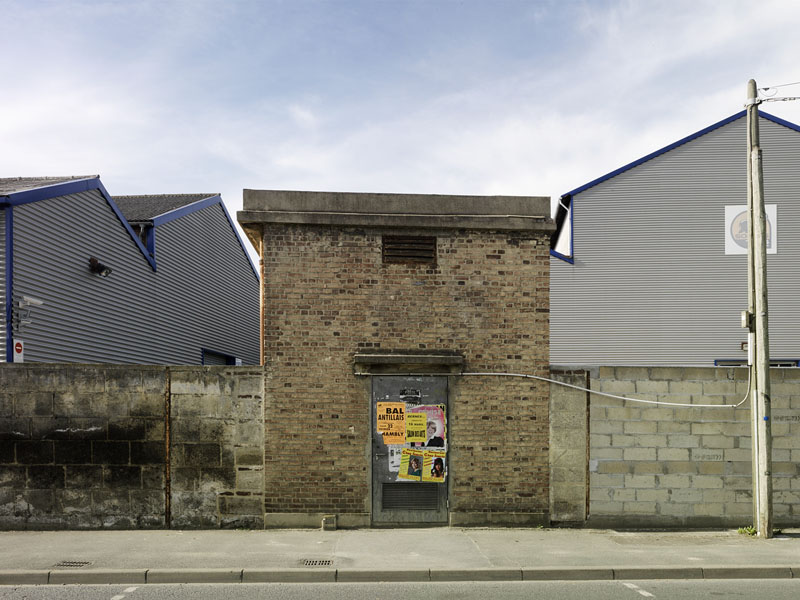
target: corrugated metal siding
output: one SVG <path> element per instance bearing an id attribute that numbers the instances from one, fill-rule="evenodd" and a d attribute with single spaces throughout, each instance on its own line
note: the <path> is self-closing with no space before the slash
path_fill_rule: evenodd
<path id="1" fill-rule="evenodd" d="M 6 355 L 6 265 L 6 234 L 5 230 L 6 224 L 6 210 L 0 207 L 0 312 L 0 342 L 0 362 L 4 362 L 7 360 Z"/>
<path id="2" fill-rule="evenodd" d="M 746 204 L 746 152 L 745 119 L 738 120 L 576 195 L 574 203 L 574 265 L 551 258 L 551 365 L 712 365 L 715 359 L 747 358 L 739 345 L 748 337 L 740 325 L 740 311 L 747 308 L 747 282 L 746 255 L 724 255 L 724 205 Z M 770 297 L 770 337 L 772 358 L 800 358 L 800 311 L 796 310 L 800 281 L 796 274 L 800 250 L 800 168 L 800 133 L 761 118 L 766 203 L 778 205 L 778 255 L 768 255 L 768 282 Z"/>
<path id="3" fill-rule="evenodd" d="M 162 321 L 165 335 L 173 336 L 176 328 L 188 333 L 186 344 L 178 345 L 187 362 L 200 362 L 200 348 L 205 348 L 242 359 L 244 364 L 259 364 L 259 283 L 220 205 L 213 205 L 156 227 L 156 257 L 158 268 L 157 289 L 153 302 L 159 313 L 169 318 Z"/>
<path id="4" fill-rule="evenodd" d="M 207 311 L 198 314 L 190 297 L 209 298 L 205 288 L 214 287 L 210 282 L 185 277 L 185 271 L 170 263 L 172 253 L 168 248 L 176 243 L 169 234 L 169 223 L 157 243 L 158 273 L 154 272 L 99 192 L 93 191 L 14 207 L 15 296 L 27 295 L 42 299 L 46 304 L 31 311 L 32 323 L 19 334 L 25 341 L 25 360 L 33 362 L 101 362 L 157 364 L 200 364 L 201 348 L 222 345 L 229 337 L 216 338 L 210 343 L 204 330 L 220 331 L 219 321 L 230 322 L 229 318 L 210 319 Z M 87 268 L 90 255 L 114 270 L 108 278 L 101 278 L 91 274 Z M 194 274 L 208 269 L 208 260 L 198 253 L 193 264 L 186 260 Z M 258 318 L 253 329 L 256 340 L 252 350 L 258 362 Z M 232 290 L 224 300 L 233 305 Z M 176 288 L 181 290 L 180 296 L 169 296 Z M 204 239 L 211 240 L 215 235 L 206 231 Z M 257 315 L 258 294 L 256 290 L 254 301 Z"/>

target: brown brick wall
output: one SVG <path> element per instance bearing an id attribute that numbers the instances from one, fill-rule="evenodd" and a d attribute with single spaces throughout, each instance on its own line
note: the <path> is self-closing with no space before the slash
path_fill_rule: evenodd
<path id="1" fill-rule="evenodd" d="M 369 451 L 370 407 L 367 382 L 353 375 L 353 354 L 359 352 L 417 352 L 456 351 L 464 356 L 466 371 L 513 372 L 546 375 L 548 370 L 549 278 L 548 244 L 545 236 L 454 230 L 433 232 L 438 238 L 438 264 L 417 266 L 381 263 L 381 231 L 333 227 L 267 224 L 263 235 L 264 349 L 267 376 L 265 394 L 265 503 L 267 512 L 319 512 L 362 513 L 370 511 Z M 455 391 L 450 420 L 451 510 L 468 512 L 507 511 L 548 512 L 548 386 L 531 380 L 491 377 L 460 378 Z"/>

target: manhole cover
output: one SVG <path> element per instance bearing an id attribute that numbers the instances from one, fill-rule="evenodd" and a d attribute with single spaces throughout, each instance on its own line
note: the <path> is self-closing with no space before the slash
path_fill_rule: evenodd
<path id="1" fill-rule="evenodd" d="M 334 560 L 330 559 L 305 559 L 303 562 L 303 566 L 310 567 L 315 567 L 332 566 Z"/>
<path id="2" fill-rule="evenodd" d="M 66 560 L 58 563 L 54 565 L 54 567 L 73 568 L 79 568 L 90 565 L 92 563 L 89 561 L 74 561 Z"/>

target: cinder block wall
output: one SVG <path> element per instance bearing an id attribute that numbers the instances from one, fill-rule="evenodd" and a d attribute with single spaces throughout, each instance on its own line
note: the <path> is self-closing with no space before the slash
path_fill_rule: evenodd
<path id="1" fill-rule="evenodd" d="M 263 371 L 259 368 L 4 364 L 0 366 L 0 529 L 120 528 L 205 527 L 263 527 Z"/>
<path id="2" fill-rule="evenodd" d="M 551 521 L 564 524 L 582 524 L 587 518 L 588 457 L 589 395 L 585 392 L 553 383 L 550 387 L 550 487 Z M 554 380 L 581 388 L 588 388 L 589 380 L 587 371 L 552 370 L 550 376 Z"/>
<path id="3" fill-rule="evenodd" d="M 263 458 L 264 438 L 263 415 L 263 369 L 247 367 L 223 367 L 189 368 L 169 368 L 170 392 L 170 461 L 171 503 L 169 508 L 172 528 L 264 528 L 264 499 Z"/>
<path id="4" fill-rule="evenodd" d="M 262 239 L 266 381 L 265 500 L 267 513 L 280 514 L 338 513 L 341 525 L 350 514 L 352 524 L 369 524 L 370 494 L 369 466 L 370 408 L 368 381 L 353 376 L 353 355 L 360 352 L 459 352 L 465 357 L 465 370 L 548 374 L 549 266 L 547 238 L 542 234 L 525 236 L 461 230 L 431 231 L 438 239 L 438 265 L 382 264 L 381 235 L 390 231 L 291 225 L 265 224 Z M 548 444 L 548 385 L 528 380 L 505 378 L 463 378 L 457 385 L 450 417 L 450 511 L 457 515 L 504 513 L 547 514 L 549 505 Z"/>
<path id="5" fill-rule="evenodd" d="M 164 368 L 39 365 L 0 365 L 0 529 L 118 528 L 157 528 L 165 526 L 164 495 L 164 462 L 166 453 L 164 441 L 166 380 Z"/>
<path id="6" fill-rule="evenodd" d="M 752 516 L 750 400 L 735 408 L 714 409 L 641 404 L 592 395 L 590 413 L 590 494 L 589 523 L 600 526 L 739 526 L 751 524 Z M 694 404 L 737 404 L 745 397 L 747 390 L 747 369 L 617 367 L 600 369 L 591 381 L 591 387 L 602 392 L 645 399 Z M 771 369 L 774 511 L 776 525 L 800 525 L 800 478 L 797 464 L 800 459 L 800 369 Z"/>

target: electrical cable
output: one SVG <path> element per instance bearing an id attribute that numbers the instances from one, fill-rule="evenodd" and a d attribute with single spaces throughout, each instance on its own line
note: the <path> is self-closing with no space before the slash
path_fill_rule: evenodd
<path id="1" fill-rule="evenodd" d="M 540 380 L 587 392 L 596 395 L 627 401 L 658 405 L 675 406 L 693 408 L 736 408 L 745 402 L 750 394 L 751 383 L 750 370 L 748 370 L 748 379 L 747 392 L 745 396 L 739 403 L 730 405 L 677 403 L 633 398 L 625 397 L 589 389 L 547 378 L 532 375 L 511 373 L 461 373 L 462 376 L 503 376 L 527 378 Z"/>
<path id="2" fill-rule="evenodd" d="M 790 83 L 775 85 L 769 86 L 758 88 L 758 89 L 763 91 L 784 87 L 796 85 L 800 85 L 800 82 L 792 82 L 794 83 Z"/>
<path id="3" fill-rule="evenodd" d="M 499 376 L 525 378 L 538 380 L 589 393 L 595 395 L 626 401 L 650 404 L 694 408 L 736 408 L 742 405 L 749 397 L 752 390 L 752 369 L 748 368 L 748 382 L 745 396 L 738 404 L 702 404 L 680 403 L 651 400 L 625 397 L 598 391 L 544 377 L 526 374 L 495 372 L 469 372 L 449 374 L 417 373 L 399 373 L 395 374 L 385 373 L 367 373 L 355 372 L 355 376 L 448 376 Z"/>

